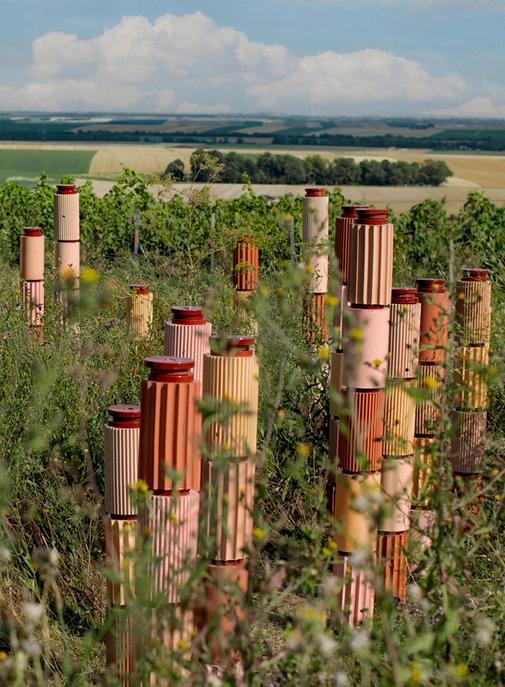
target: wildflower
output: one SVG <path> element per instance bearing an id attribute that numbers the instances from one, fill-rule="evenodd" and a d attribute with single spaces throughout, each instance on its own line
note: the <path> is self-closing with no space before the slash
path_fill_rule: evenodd
<path id="1" fill-rule="evenodd" d="M 349 562 L 352 567 L 361 567 L 365 563 L 367 556 L 365 549 L 358 549 L 352 553 L 349 557 Z"/>
<path id="2" fill-rule="evenodd" d="M 320 360 L 328 360 L 330 356 L 330 351 L 329 347 L 330 346 L 324 345 L 319 348 L 318 353 Z"/>
<path id="3" fill-rule="evenodd" d="M 257 539 L 259 540 L 263 538 L 264 538 L 265 534 L 264 530 L 262 528 L 258 527 L 257 527 L 252 530 L 252 532 L 253 536 Z"/>
<path id="4" fill-rule="evenodd" d="M 43 608 L 42 604 L 33 602 L 25 602 L 23 605 L 23 610 L 27 621 L 32 624 L 36 625 L 40 620 L 42 616 L 43 612 Z"/>
<path id="5" fill-rule="evenodd" d="M 476 624 L 476 633 L 475 635 L 477 643 L 483 646 L 490 644 L 494 632 L 495 626 L 493 622 L 490 618 L 486 617 L 482 617 L 477 619 Z"/>
<path id="6" fill-rule="evenodd" d="M 377 358 L 372 361 L 372 363 L 373 367 L 377 368 L 381 365 L 383 361 L 380 359 Z"/>
<path id="7" fill-rule="evenodd" d="M 30 657 L 35 657 L 39 655 L 41 650 L 39 642 L 34 639 L 26 639 L 21 642 L 22 648 L 25 654 Z"/>
<path id="8" fill-rule="evenodd" d="M 310 448 L 307 444 L 301 443 L 297 445 L 297 453 L 300 458 L 307 458 L 310 454 Z"/>
<path id="9" fill-rule="evenodd" d="M 190 647 L 189 643 L 185 640 L 183 639 L 179 639 L 179 640 L 177 643 L 177 648 L 181 651 L 187 651 Z"/>
<path id="10" fill-rule="evenodd" d="M 423 594 L 422 590 L 420 586 L 414 583 L 413 583 L 408 586 L 408 592 L 410 597 L 414 603 L 415 603 L 419 602 L 422 598 Z"/>
<path id="11" fill-rule="evenodd" d="M 264 297 L 268 297 L 270 292 L 268 287 L 266 285 L 262 284 L 260 287 L 260 294 Z"/>
<path id="12" fill-rule="evenodd" d="M 4 662 L 7 657 L 7 655 L 4 651 L 0 651 L 0 662 Z"/>
<path id="13" fill-rule="evenodd" d="M 369 633 L 363 629 L 356 632 L 353 636 L 350 641 L 350 646 L 352 651 L 356 653 L 368 650 L 369 644 Z"/>
<path id="14" fill-rule="evenodd" d="M 468 666 L 464 663 L 459 663 L 455 665 L 447 667 L 449 671 L 456 680 L 464 680 L 468 675 L 469 671 Z"/>
<path id="15" fill-rule="evenodd" d="M 440 382 L 437 379 L 433 377 L 428 376 L 424 378 L 424 386 L 429 389 L 435 389 L 439 386 Z"/>
<path id="16" fill-rule="evenodd" d="M 336 641 L 325 633 L 321 633 L 318 638 L 321 654 L 324 656 L 330 656 L 334 652 L 337 645 Z"/>
<path id="17" fill-rule="evenodd" d="M 418 685 L 423 683 L 424 677 L 423 672 L 420 665 L 415 661 L 410 662 L 410 682 L 414 685 Z"/>
<path id="18" fill-rule="evenodd" d="M 495 496 L 495 500 L 499 502 L 500 500 L 501 502 L 501 497 L 502 499 L 501 495 L 497 494 Z"/>
<path id="19" fill-rule="evenodd" d="M 277 289 L 276 292 L 276 297 L 280 299 L 285 297 L 286 295 L 286 291 L 283 289 Z"/>
<path id="20" fill-rule="evenodd" d="M 307 264 L 306 263 L 305 268 L 306 273 L 311 274 L 313 274 L 314 270 L 313 266 L 309 264 Z"/>
<path id="21" fill-rule="evenodd" d="M 332 306 L 337 306 L 339 302 L 338 298 L 332 294 L 326 294 L 325 300 L 327 305 Z"/>
<path id="22" fill-rule="evenodd" d="M 0 547 L 0 565 L 5 564 L 6 564 L 10 561 L 11 557 L 11 553 L 10 553 L 9 549 L 8 549 L 4 547 Z"/>
<path id="23" fill-rule="evenodd" d="M 278 417 L 280 418 L 284 418 L 286 415 L 286 413 L 284 409 L 279 409 L 278 412 Z"/>
<path id="24" fill-rule="evenodd" d="M 130 486 L 131 491 L 144 493 L 147 494 L 148 490 L 148 486 L 144 480 L 139 479 L 135 482 L 133 482 Z"/>
<path id="25" fill-rule="evenodd" d="M 347 676 L 345 672 L 340 671 L 336 673 L 335 680 L 336 687 L 346 687 L 349 685 L 349 681 Z"/>
<path id="26" fill-rule="evenodd" d="M 322 549 L 322 553 L 326 558 L 330 558 L 332 557 L 332 553 L 330 549 L 327 547 L 323 547 Z"/>
<path id="27" fill-rule="evenodd" d="M 94 268 L 86 266 L 82 268 L 80 274 L 80 278 L 83 282 L 90 283 L 97 283 L 99 279 L 99 273 Z"/>
<path id="28" fill-rule="evenodd" d="M 362 341 L 364 336 L 364 331 L 362 328 L 356 327 L 357 328 L 352 328 L 350 331 L 350 338 L 354 341 Z"/>

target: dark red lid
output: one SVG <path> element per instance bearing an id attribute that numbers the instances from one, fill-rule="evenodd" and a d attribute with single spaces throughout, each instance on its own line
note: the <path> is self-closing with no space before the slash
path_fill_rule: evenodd
<path id="1" fill-rule="evenodd" d="M 326 192 L 324 188 L 306 188 L 305 193 L 305 197 L 322 197 L 326 196 Z"/>
<path id="2" fill-rule="evenodd" d="M 116 405 L 109 405 L 108 410 L 109 416 L 108 425 L 114 427 L 130 428 L 139 427 L 140 425 L 141 410 L 139 406 L 124 404 L 120 404 Z"/>
<path id="3" fill-rule="evenodd" d="M 362 209 L 367 208 L 367 206 L 351 205 L 342 205 L 342 218 L 352 218 L 356 219 L 358 216 L 358 209 Z"/>
<path id="4" fill-rule="evenodd" d="M 350 305 L 351 309 L 374 310 L 383 310 L 388 306 L 380 305 L 358 304 L 352 304 Z"/>
<path id="5" fill-rule="evenodd" d="M 481 268 L 473 268 L 469 267 L 467 268 L 463 268 L 463 276 L 462 280 L 469 282 L 484 282 L 488 280 L 488 270 Z"/>
<path id="6" fill-rule="evenodd" d="M 358 223 L 368 225 L 375 225 L 384 224 L 388 223 L 388 209 L 381 209 L 365 207 L 357 208 L 358 219 Z"/>
<path id="7" fill-rule="evenodd" d="M 57 193 L 60 194 L 75 194 L 77 193 L 77 189 L 75 184 L 57 184 L 56 189 L 57 187 Z"/>
<path id="8" fill-rule="evenodd" d="M 223 337 L 215 336 L 211 337 L 210 342 L 213 355 L 217 355 L 239 357 L 252 357 L 253 353 L 252 347 L 255 345 L 255 336 L 249 336 L 231 335 L 224 338 Z"/>
<path id="9" fill-rule="evenodd" d="M 417 288 L 417 293 L 445 293 L 445 279 L 429 278 L 420 278 L 416 280 Z"/>
<path id="10" fill-rule="evenodd" d="M 404 287 L 394 287 L 392 290 L 392 298 L 391 302 L 394 304 L 414 304 L 418 303 L 417 291 L 416 288 Z"/>
<path id="11" fill-rule="evenodd" d="M 149 286 L 144 284 L 134 284 L 129 286 L 130 290 L 135 292 L 136 294 L 141 295 L 148 295 L 149 293 Z"/>
<path id="12" fill-rule="evenodd" d="M 24 230 L 24 235 L 28 237 L 31 237 L 42 236 L 42 232 L 40 228 L 38 227 L 25 227 Z"/>
<path id="13" fill-rule="evenodd" d="M 177 306 L 171 308 L 172 314 L 172 323 L 184 325 L 200 325 L 207 324 L 201 307 L 193 306 Z"/>
<path id="14" fill-rule="evenodd" d="M 148 379 L 153 381 L 172 382 L 189 382 L 193 381 L 193 374 L 194 360 L 187 358 L 181 358 L 169 356 L 151 356 L 144 359 L 145 364 L 150 370 Z"/>

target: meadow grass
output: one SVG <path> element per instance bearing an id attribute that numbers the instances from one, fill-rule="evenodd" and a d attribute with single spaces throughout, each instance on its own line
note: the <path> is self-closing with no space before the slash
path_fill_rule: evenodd
<path id="1" fill-rule="evenodd" d="M 9 178 L 31 178 L 35 179 L 39 177 L 42 169 L 50 179 L 57 179 L 64 175 L 80 175 L 87 174 L 96 151 L 90 150 L 47 150 L 42 147 L 38 150 L 17 148 L 9 149 L 0 148 L 0 183 Z"/>

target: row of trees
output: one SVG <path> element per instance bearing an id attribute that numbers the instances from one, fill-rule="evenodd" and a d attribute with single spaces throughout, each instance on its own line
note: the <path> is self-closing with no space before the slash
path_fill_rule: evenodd
<path id="1" fill-rule="evenodd" d="M 242 183 L 245 173 L 252 183 L 267 184 L 373 185 L 386 186 L 418 185 L 438 186 L 453 174 L 445 162 L 437 160 L 425 160 L 422 164 L 385 160 L 363 160 L 358 163 L 352 158 L 339 158 L 328 160 L 316 155 L 301 159 L 292 155 L 279 155 L 268 153 L 247 156 L 232 152 L 226 154 L 219 151 L 198 149 L 191 154 L 189 174 L 180 158 L 168 164 L 164 174 L 178 181 L 233 183 Z"/>

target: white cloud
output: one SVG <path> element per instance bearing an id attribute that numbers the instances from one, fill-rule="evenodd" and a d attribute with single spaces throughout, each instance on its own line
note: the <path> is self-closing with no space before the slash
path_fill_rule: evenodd
<path id="1" fill-rule="evenodd" d="M 443 110 L 437 110 L 430 113 L 440 116 L 445 116 L 485 118 L 505 118 L 505 104 L 495 104 L 490 98 L 484 97 L 475 97 L 454 107 Z"/>
<path id="2" fill-rule="evenodd" d="M 422 103 L 423 109 L 455 106 L 474 95 L 457 75 L 433 76 L 418 63 L 385 51 L 367 49 L 351 53 L 326 52 L 298 58 L 283 46 L 252 41 L 243 33 L 231 27 L 218 25 L 203 13 L 198 12 L 181 16 L 163 15 L 152 22 L 142 16 L 128 16 L 99 35 L 88 39 L 60 32 L 48 33 L 34 40 L 31 80 L 20 88 L 0 86 L 0 101 L 2 109 L 143 111 L 158 112 L 174 111 L 202 113 L 267 111 L 288 113 L 335 114 L 360 114 L 404 112 L 416 112 Z"/>

